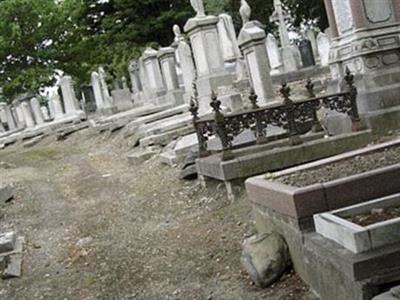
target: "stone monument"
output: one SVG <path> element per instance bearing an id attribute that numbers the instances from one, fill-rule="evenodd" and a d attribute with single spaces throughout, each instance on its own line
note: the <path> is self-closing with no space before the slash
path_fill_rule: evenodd
<path id="1" fill-rule="evenodd" d="M 197 14 L 194 18 L 190 18 L 184 26 L 184 30 L 188 34 L 192 48 L 197 72 L 197 78 L 196 82 L 199 95 L 199 113 L 203 114 L 211 111 L 209 104 L 213 90 L 215 93 L 220 90 L 224 90 L 224 95 L 219 95 L 224 105 L 233 107 L 232 103 L 236 103 L 239 99 L 237 93 L 232 92 L 234 76 L 225 70 L 224 61 L 217 26 L 219 18 L 215 16 L 206 15 L 204 11 L 203 0 L 191 0 L 192 5 Z"/>
<path id="2" fill-rule="evenodd" d="M 400 113 L 400 30 L 400 0 L 325 0 L 332 38 L 330 58 L 330 67 L 334 85 L 331 87 L 337 92 L 341 87 L 347 66 L 355 75 L 355 84 L 358 89 L 358 101 L 359 111 L 366 124 L 376 129 L 391 127 L 398 128 Z"/>
<path id="3" fill-rule="evenodd" d="M 185 103 L 189 103 L 192 92 L 192 84 L 195 79 L 196 75 L 196 71 L 194 63 L 192 50 L 190 46 L 182 34 L 179 25 L 173 25 L 173 31 L 175 35 L 175 39 L 174 41 L 177 46 L 176 53 L 179 58 L 182 75 L 183 83 L 185 91 L 184 98 Z"/>
<path id="4" fill-rule="evenodd" d="M 144 52 L 141 58 L 143 63 L 144 69 L 146 75 L 148 88 L 148 100 L 151 102 L 160 104 L 165 98 L 162 97 L 166 94 L 166 89 L 157 55 L 159 55 L 157 51 L 149 47 Z"/>
<path id="5" fill-rule="evenodd" d="M 98 72 L 99 77 L 103 103 L 101 109 L 101 113 L 107 115 L 115 113 L 117 110 L 115 106 L 106 81 L 106 73 L 103 67 L 99 67 Z"/>
<path id="6" fill-rule="evenodd" d="M 41 125 L 44 123 L 44 119 L 42 113 L 40 105 L 40 103 L 37 98 L 36 99 L 35 97 L 30 100 L 30 104 L 35 121 L 36 125 Z"/>
<path id="7" fill-rule="evenodd" d="M 266 34 L 261 24 L 257 21 L 248 21 L 250 18 L 251 10 L 247 9 L 242 9 L 240 10 L 243 22 L 244 23 L 239 35 L 239 45 L 246 59 L 252 85 L 259 98 L 259 103 L 265 104 L 274 99 L 272 81 L 270 74 L 270 68 L 268 55 L 266 45 Z M 242 0 L 242 3 L 247 1 Z M 247 2 L 245 7 L 248 7 Z"/>
<path id="8" fill-rule="evenodd" d="M 320 64 L 323 66 L 328 66 L 329 64 L 330 43 L 328 36 L 324 33 L 320 32 L 317 36 L 317 46 L 320 60 Z"/>
<path id="9" fill-rule="evenodd" d="M 278 24 L 280 36 L 282 57 L 284 68 L 284 72 L 292 72 L 298 70 L 299 66 L 298 58 L 297 60 L 296 55 L 297 50 L 296 47 L 290 44 L 289 34 L 286 25 L 286 20 L 291 18 L 283 9 L 282 5 L 281 0 L 274 0 L 274 6 L 275 10 L 273 14 L 270 18 L 270 21 Z"/>
<path id="10" fill-rule="evenodd" d="M 171 47 L 165 47 L 159 49 L 158 53 L 158 57 L 162 72 L 163 77 L 167 91 L 166 97 L 168 102 L 173 104 L 175 106 L 180 105 L 184 103 L 183 96 L 183 90 L 179 88 L 178 75 L 177 75 L 175 54 L 175 50 Z"/>
<path id="11" fill-rule="evenodd" d="M 67 75 L 65 75 L 60 79 L 60 83 L 59 83 L 61 90 L 64 105 L 65 113 L 68 116 L 75 116 L 79 118 L 84 118 L 85 116 L 84 112 L 79 108 L 79 106 L 73 86 L 73 82 L 71 77 Z"/>
<path id="12" fill-rule="evenodd" d="M 283 70 L 283 65 L 280 50 L 276 39 L 273 34 L 269 33 L 268 34 L 266 40 L 266 44 L 270 65 L 272 74 L 280 73 L 279 72 Z"/>

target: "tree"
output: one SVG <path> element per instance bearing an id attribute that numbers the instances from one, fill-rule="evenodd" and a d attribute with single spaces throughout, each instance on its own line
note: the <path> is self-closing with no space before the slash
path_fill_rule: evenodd
<path id="1" fill-rule="evenodd" d="M 55 65 L 50 50 L 53 46 L 53 41 L 58 37 L 60 25 L 57 6 L 53 0 L 2 0 L 0 3 L 0 84 L 6 97 L 13 97 L 15 94 L 35 90 L 42 86 L 50 84 L 54 79 L 54 69 Z"/>

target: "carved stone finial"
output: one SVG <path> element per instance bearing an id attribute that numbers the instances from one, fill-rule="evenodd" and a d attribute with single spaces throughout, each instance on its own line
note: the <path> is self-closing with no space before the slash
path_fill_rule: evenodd
<path id="1" fill-rule="evenodd" d="M 183 37 L 182 38 L 182 33 L 180 28 L 179 25 L 175 24 L 173 27 L 173 32 L 175 36 L 175 40 L 176 42 L 180 41 Z"/>
<path id="2" fill-rule="evenodd" d="M 241 6 L 239 11 L 242 19 L 243 25 L 244 25 L 250 21 L 251 13 L 251 8 L 247 2 L 246 0 L 241 0 Z"/>
<path id="3" fill-rule="evenodd" d="M 191 5 L 195 11 L 196 13 L 196 17 L 205 17 L 205 12 L 203 0 L 190 0 Z"/>

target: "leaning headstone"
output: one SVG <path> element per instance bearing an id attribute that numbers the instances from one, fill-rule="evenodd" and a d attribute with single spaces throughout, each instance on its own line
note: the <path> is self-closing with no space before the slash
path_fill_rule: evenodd
<path id="1" fill-rule="evenodd" d="M 326 66 L 329 65 L 329 58 L 330 46 L 330 42 L 328 36 L 324 33 L 320 32 L 317 37 L 317 42 L 318 50 L 320 58 L 321 64 L 322 66 Z"/>
<path id="2" fill-rule="evenodd" d="M 270 64 L 271 70 L 274 73 L 278 73 L 282 67 L 282 62 L 280 50 L 276 39 L 273 34 L 269 33 L 268 34 L 266 40 L 266 45 Z"/>
<path id="3" fill-rule="evenodd" d="M 97 109 L 99 112 L 103 107 L 104 102 L 103 98 L 103 95 L 100 81 L 100 77 L 98 73 L 96 72 L 92 72 L 91 75 L 91 82 L 93 90 L 95 100 Z"/>
<path id="4" fill-rule="evenodd" d="M 220 42 L 222 50 L 222 55 L 225 62 L 233 62 L 240 58 L 241 56 L 233 22 L 232 17 L 227 14 L 219 14 L 219 20 L 217 24 L 218 34 L 219 34 Z"/>
<path id="5" fill-rule="evenodd" d="M 52 116 L 54 119 L 55 120 L 62 119 L 64 116 L 63 107 L 62 109 L 61 99 L 58 93 L 59 92 L 54 91 L 51 95 L 50 98 L 50 102 L 49 106 L 52 110 L 53 108 Z"/>
<path id="6" fill-rule="evenodd" d="M 60 85 L 64 104 L 65 112 L 66 115 L 71 116 L 84 117 L 84 113 L 79 107 L 78 101 L 76 97 L 75 91 L 74 91 L 72 78 L 69 76 L 63 76 L 60 81 Z"/>
<path id="7" fill-rule="evenodd" d="M 35 118 L 36 125 L 41 125 L 44 123 L 44 119 L 42 113 L 41 107 L 40 106 L 40 102 L 36 99 L 38 98 L 32 98 L 30 101 L 31 106 L 34 118 Z"/>
<path id="8" fill-rule="evenodd" d="M 114 105 L 112 97 L 108 88 L 108 86 L 106 80 L 106 75 L 105 71 L 103 67 L 99 67 L 98 72 L 102 94 L 102 98 L 103 102 L 102 105 L 102 109 L 103 113 L 107 114 L 111 114 L 116 112 L 116 108 Z"/>
<path id="9" fill-rule="evenodd" d="M 190 46 L 186 40 L 183 36 L 180 29 L 178 25 L 174 25 L 173 29 L 175 36 L 175 43 L 177 44 L 177 48 L 176 53 L 179 58 L 185 92 L 185 102 L 189 104 L 190 97 L 192 93 L 192 85 L 196 75 L 196 70 L 194 65 L 193 54 Z"/>

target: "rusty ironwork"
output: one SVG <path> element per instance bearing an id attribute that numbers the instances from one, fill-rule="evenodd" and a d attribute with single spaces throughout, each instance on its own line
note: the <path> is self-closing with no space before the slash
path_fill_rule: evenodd
<path id="1" fill-rule="evenodd" d="M 348 71 L 345 78 L 347 88 L 345 92 L 315 97 L 314 85 L 310 79 L 307 83 L 306 88 L 310 97 L 304 100 L 296 101 L 291 99 L 290 95 L 291 89 L 285 82 L 279 90 L 284 100 L 280 103 L 275 103 L 260 107 L 257 102 L 258 97 L 252 89 L 249 98 L 252 105 L 251 109 L 241 112 L 224 114 L 221 109 L 221 102 L 214 92 L 210 104 L 213 109 L 213 116 L 208 116 L 198 117 L 198 110 L 191 109 L 193 116 L 193 120 L 199 140 L 200 157 L 204 157 L 210 154 L 207 150 L 207 145 L 208 139 L 212 136 L 217 136 L 221 141 L 224 159 L 231 159 L 233 156 L 232 152 L 234 139 L 245 130 L 249 130 L 253 131 L 257 144 L 265 143 L 269 141 L 267 132 L 268 128 L 272 126 L 281 128 L 285 130 L 292 146 L 301 143 L 300 135 L 312 130 L 315 132 L 321 130 L 321 126 L 318 120 L 317 113 L 318 109 L 323 105 L 335 111 L 349 115 L 353 121 L 353 125 L 360 122 L 357 106 L 357 89 L 354 85 L 354 76 Z M 354 131 L 361 129 L 361 126 L 353 126 Z"/>

